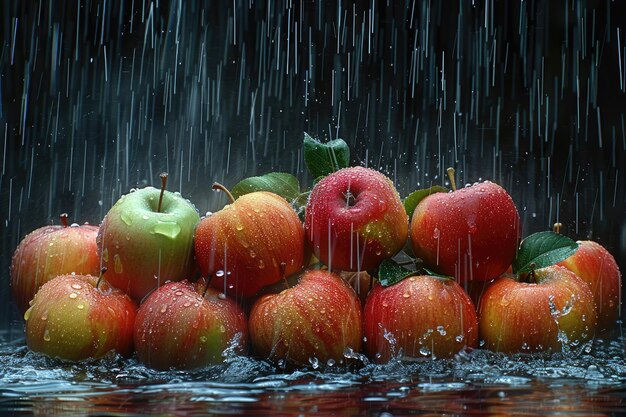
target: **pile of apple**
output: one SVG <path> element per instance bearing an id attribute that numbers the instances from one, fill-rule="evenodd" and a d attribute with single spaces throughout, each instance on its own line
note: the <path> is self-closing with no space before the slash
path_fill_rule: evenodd
<path id="1" fill-rule="evenodd" d="M 11 269 L 12 288 L 16 304 L 24 315 L 27 345 L 31 350 L 66 360 L 97 358 L 112 350 L 136 357 L 148 366 L 159 369 L 200 367 L 220 362 L 232 352 L 297 366 L 344 361 L 353 354 L 364 354 L 379 363 L 394 357 L 449 357 L 483 343 L 486 348 L 505 353 L 561 350 L 564 345 L 574 346 L 611 331 L 618 317 L 621 277 L 616 262 L 606 249 L 591 240 L 577 243 L 555 231 L 539 232 L 520 241 L 520 218 L 513 200 L 500 185 L 487 181 L 456 189 L 453 170 L 449 171 L 451 190 L 439 186 L 413 192 L 402 201 L 392 182 L 385 175 L 365 167 L 349 167 L 349 149 L 341 139 L 322 144 L 305 134 L 304 159 L 315 183 L 310 191 L 302 192 L 296 177 L 282 172 L 244 179 L 230 191 L 218 184 L 213 187 L 226 193 L 231 202 L 219 211 L 201 218 L 193 205 L 177 193 L 166 191 L 166 175 L 162 175 L 161 190 L 150 187 L 129 192 L 112 207 L 99 226 L 68 224 L 66 214 L 59 225 L 42 227 L 27 235 L 14 252 Z"/>

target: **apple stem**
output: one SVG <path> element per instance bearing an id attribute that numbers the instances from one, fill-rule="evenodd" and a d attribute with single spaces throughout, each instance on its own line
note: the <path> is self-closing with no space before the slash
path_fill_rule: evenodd
<path id="1" fill-rule="evenodd" d="M 204 298 L 207 292 L 209 287 L 210 287 L 211 279 L 212 281 L 213 275 L 211 274 L 209 274 L 207 279 L 206 281 L 206 285 L 202 295 L 202 298 Z"/>
<path id="2" fill-rule="evenodd" d="M 167 172 L 164 172 L 160 174 L 161 182 L 161 189 L 157 210 L 157 212 L 161 212 L 162 203 L 165 190 L 167 182 L 168 174 Z"/>
<path id="3" fill-rule="evenodd" d="M 281 262 L 279 265 L 280 273 L 283 281 L 284 281 L 286 289 L 289 289 L 290 287 L 288 281 L 286 277 L 286 264 L 285 262 Z"/>
<path id="4" fill-rule="evenodd" d="M 235 202 L 235 199 L 231 193 L 226 187 L 219 183 L 215 182 L 212 186 L 212 189 L 215 190 L 219 190 L 225 193 L 228 197 L 230 201 L 230 205 L 231 204 Z"/>
<path id="5" fill-rule="evenodd" d="M 536 263 L 531 263 L 530 266 L 531 270 L 529 275 L 531 284 L 532 283 L 537 283 L 535 272 Z"/>
<path id="6" fill-rule="evenodd" d="M 562 225 L 563 224 L 559 222 L 555 222 L 553 226 L 553 231 L 558 234 L 562 233 L 560 232 Z"/>
<path id="7" fill-rule="evenodd" d="M 447 174 L 450 181 L 450 184 L 453 191 L 457 191 L 457 187 L 455 177 L 455 170 L 453 167 L 449 167 L 448 169 L 447 167 Z"/>
<path id="8" fill-rule="evenodd" d="M 96 289 L 98 289 L 101 282 L 105 273 L 107 272 L 107 268 L 106 267 L 102 267 L 100 273 L 98 280 L 96 284 Z"/>
<path id="9" fill-rule="evenodd" d="M 66 228 L 68 227 L 68 214 L 66 213 L 62 213 L 60 216 L 60 221 L 63 227 Z"/>

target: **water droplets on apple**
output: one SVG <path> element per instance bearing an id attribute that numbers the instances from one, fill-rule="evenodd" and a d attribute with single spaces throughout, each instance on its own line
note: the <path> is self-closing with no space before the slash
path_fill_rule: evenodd
<path id="1" fill-rule="evenodd" d="M 215 272 L 215 276 L 219 278 L 225 277 L 224 276 L 225 274 L 223 270 L 219 270 Z"/>

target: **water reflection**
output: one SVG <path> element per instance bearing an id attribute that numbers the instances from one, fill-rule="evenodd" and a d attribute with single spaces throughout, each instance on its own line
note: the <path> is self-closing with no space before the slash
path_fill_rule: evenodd
<path id="1" fill-rule="evenodd" d="M 278 369 L 263 361 L 243 357 L 231 358 L 226 364 L 189 372 L 158 372 L 146 368 L 133 359 L 125 359 L 115 355 L 77 365 L 55 361 L 27 351 L 22 341 L 5 342 L 0 347 L 0 413 L 16 415 L 66 416 L 109 415 L 117 416 L 144 415 L 194 416 L 199 415 L 363 415 L 382 416 L 415 414 L 430 415 L 524 415 L 547 414 L 578 415 L 606 415 L 622 410 L 626 396 L 626 366 L 624 362 L 624 338 L 612 341 L 598 341 L 570 352 L 549 356 L 516 355 L 512 357 L 481 350 L 458 356 L 451 360 L 417 360 L 413 362 L 392 361 L 388 364 L 346 368 L 335 367 L 320 371 Z"/>

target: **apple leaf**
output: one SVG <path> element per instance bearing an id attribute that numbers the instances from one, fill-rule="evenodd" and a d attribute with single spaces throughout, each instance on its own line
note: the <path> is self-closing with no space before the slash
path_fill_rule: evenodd
<path id="1" fill-rule="evenodd" d="M 426 275 L 442 279 L 454 280 L 454 277 L 452 277 L 448 275 L 443 275 L 426 268 L 422 268 L 422 272 Z"/>
<path id="2" fill-rule="evenodd" d="M 513 262 L 512 267 L 514 274 L 520 274 L 529 272 L 533 269 L 538 269 L 547 267 L 555 264 L 567 258 L 576 252 L 578 245 L 575 241 L 563 235 L 550 231 L 543 231 L 531 235 L 527 237 L 521 242 L 517 256 Z"/>
<path id="3" fill-rule="evenodd" d="M 408 277 L 418 275 L 418 271 L 410 270 L 403 267 L 393 260 L 389 259 L 384 259 L 380 265 L 378 271 L 378 277 L 380 284 L 384 287 L 390 286 L 403 280 Z"/>
<path id="4" fill-rule="evenodd" d="M 309 135 L 306 131 L 304 134 L 304 159 L 309 171 L 314 178 L 322 177 L 338 170 L 349 166 L 350 152 L 348 145 L 343 139 L 336 139 L 323 144 Z"/>
<path id="5" fill-rule="evenodd" d="M 292 202 L 300 196 L 300 186 L 297 178 L 290 174 L 277 172 L 272 172 L 260 176 L 250 177 L 241 181 L 232 188 L 231 192 L 236 199 L 245 194 L 260 191 L 268 191 L 279 195 Z"/>
<path id="6" fill-rule="evenodd" d="M 433 186 L 426 189 L 420 189 L 413 192 L 406 197 L 403 202 L 406 212 L 411 220 L 414 211 L 417 206 L 421 200 L 430 195 L 435 193 L 442 192 L 446 193 L 450 191 L 442 186 Z"/>

